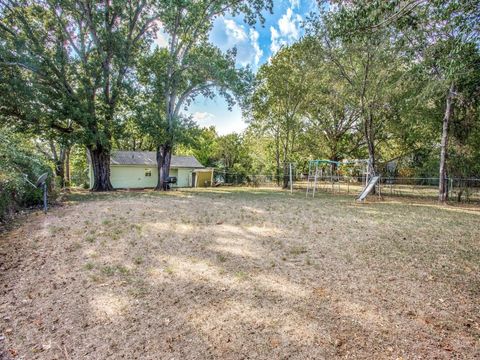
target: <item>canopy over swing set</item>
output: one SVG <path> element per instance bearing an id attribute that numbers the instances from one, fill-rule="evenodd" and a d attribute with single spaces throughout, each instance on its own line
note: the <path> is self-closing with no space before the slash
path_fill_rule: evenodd
<path id="1" fill-rule="evenodd" d="M 340 190 L 340 177 L 339 169 L 346 167 L 361 167 L 362 186 L 363 188 L 362 192 L 357 196 L 357 200 L 364 200 L 366 197 L 378 183 L 380 177 L 375 175 L 372 171 L 372 168 L 368 159 L 345 161 L 336 161 L 324 159 L 317 160 L 309 160 L 309 168 L 307 180 L 306 198 L 310 195 L 314 197 L 321 180 L 324 184 L 330 180 L 332 192 L 335 192 L 335 184 L 338 184 Z"/>

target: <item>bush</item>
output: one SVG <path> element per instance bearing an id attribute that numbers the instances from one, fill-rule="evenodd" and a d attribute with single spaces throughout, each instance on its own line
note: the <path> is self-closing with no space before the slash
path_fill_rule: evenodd
<path id="1" fill-rule="evenodd" d="M 50 174 L 49 178 L 52 179 L 52 170 L 48 162 L 36 153 L 31 143 L 20 136 L 1 129 L 0 134 L 0 221 L 4 221 L 10 217 L 18 208 L 40 204 L 42 200 L 42 191 L 33 187 L 26 179 L 34 183 L 41 174 L 47 172 Z"/>

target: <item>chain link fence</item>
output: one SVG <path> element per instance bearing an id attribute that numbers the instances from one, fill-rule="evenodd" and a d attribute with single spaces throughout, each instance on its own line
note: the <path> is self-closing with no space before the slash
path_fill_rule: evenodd
<path id="1" fill-rule="evenodd" d="M 438 195 L 439 177 L 381 177 L 380 184 L 380 190 L 382 195 L 396 197 L 408 197 L 434 200 L 438 199 Z M 244 174 L 215 170 L 214 177 L 216 186 L 239 186 L 262 187 L 282 187 L 287 183 L 287 189 L 290 189 L 289 176 L 285 178 L 283 174 L 279 176 L 275 174 Z M 365 176 L 352 176 L 334 175 L 332 176 L 318 176 L 317 179 L 316 191 L 332 193 L 333 194 L 358 195 L 366 185 Z M 449 200 L 452 201 L 470 203 L 475 202 L 480 203 L 480 178 L 448 178 L 448 186 Z M 293 189 L 297 191 L 306 191 L 308 182 L 308 175 L 301 173 L 292 173 Z M 310 186 L 314 183 L 311 179 Z"/>

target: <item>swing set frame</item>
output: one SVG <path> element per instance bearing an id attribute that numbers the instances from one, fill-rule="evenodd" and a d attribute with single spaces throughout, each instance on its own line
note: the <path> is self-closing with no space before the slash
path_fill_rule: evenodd
<path id="1" fill-rule="evenodd" d="M 323 172 L 325 165 L 329 167 L 330 173 L 329 171 L 330 180 L 332 187 L 332 192 L 334 192 L 334 183 L 339 181 L 340 177 L 337 170 L 342 166 L 363 165 L 362 177 L 364 177 L 364 186 L 367 186 L 370 179 L 374 174 L 370 173 L 371 166 L 370 165 L 370 161 L 366 159 L 343 161 L 336 161 L 325 159 L 319 159 L 315 160 L 309 160 L 307 183 L 306 198 L 310 193 L 313 198 L 318 187 L 319 179 L 324 179 Z"/>

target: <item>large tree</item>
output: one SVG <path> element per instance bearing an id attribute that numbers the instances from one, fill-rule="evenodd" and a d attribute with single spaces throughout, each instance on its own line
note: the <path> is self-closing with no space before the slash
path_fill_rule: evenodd
<path id="1" fill-rule="evenodd" d="M 214 88 L 232 104 L 233 98 L 229 90 L 239 97 L 245 92 L 245 80 L 249 78 L 248 71 L 234 70 L 234 51 L 223 54 L 215 47 L 209 43 L 208 37 L 215 19 L 226 14 L 236 15 L 241 14 L 249 25 L 253 25 L 257 19 L 264 20 L 260 12 L 266 9 L 271 11 L 272 5 L 271 0 L 219 0 L 215 1 L 207 0 L 198 1 L 173 1 L 162 9 L 161 19 L 163 31 L 168 35 L 168 46 L 161 50 L 162 63 L 159 69 L 162 75 L 154 80 L 158 91 L 164 97 L 160 100 L 164 107 L 164 111 L 161 115 L 166 121 L 166 136 L 157 149 L 157 158 L 159 173 L 159 180 L 158 189 L 162 189 L 164 180 L 168 178 L 171 156 L 174 143 L 175 123 L 178 119 L 181 109 L 198 95 L 214 97 Z"/>
<path id="2" fill-rule="evenodd" d="M 317 39 L 321 58 L 330 67 L 335 69 L 335 81 L 341 85 L 347 95 L 342 99 L 348 101 L 348 112 L 358 117 L 358 127 L 362 133 L 368 154 L 369 166 L 369 172 L 372 176 L 378 171 L 377 166 L 379 154 L 379 144 L 387 139 L 386 125 L 395 115 L 395 100 L 398 88 L 397 84 L 405 71 L 402 57 L 398 53 L 391 40 L 394 35 L 392 31 L 376 32 L 361 32 L 353 33 L 349 32 L 348 22 L 345 18 L 353 5 L 349 4 L 342 6 L 338 3 L 335 9 L 311 21 L 309 32 L 310 36 Z"/>
<path id="3" fill-rule="evenodd" d="M 358 155 L 359 148 L 365 144 L 360 126 L 360 113 L 355 103 L 356 97 L 350 90 L 350 84 L 344 81 L 343 77 L 339 76 L 337 65 L 326 59 L 327 53 L 322 44 L 316 37 L 306 37 L 294 47 L 302 54 L 302 61 L 297 63 L 307 75 L 308 88 L 307 93 L 308 100 L 302 109 L 306 119 L 306 127 L 303 142 L 311 155 L 325 157 L 331 160 L 338 161 Z"/>
<path id="4" fill-rule="evenodd" d="M 59 185 L 62 187 L 68 184 L 68 168 L 69 150 L 71 146 L 75 141 L 77 128 L 74 123 L 67 118 L 62 118 L 44 108 L 39 103 L 37 99 L 41 94 L 34 88 L 28 88 L 24 85 L 28 82 L 28 77 L 24 77 L 20 69 L 13 67 L 0 67 L 0 125 L 13 131 L 21 133 L 34 139 L 38 150 L 46 156 L 54 165 L 55 174 L 59 179 Z"/>
<path id="5" fill-rule="evenodd" d="M 117 110 L 139 52 L 149 50 L 146 40 L 155 28 L 162 2 L 154 0 L 120 0 L 100 2 L 81 0 L 40 1 L 36 0 L 0 0 L 0 7 L 0 67 L 14 68 L 15 74 L 9 80 L 21 85 L 17 91 L 35 95 L 32 99 L 36 108 L 49 113 L 48 119 L 69 119 L 80 129 L 78 136 L 88 150 L 93 168 L 94 178 L 93 191 L 113 190 L 110 180 L 110 153 Z M 15 114 L 15 108 L 11 108 L 10 114 L 18 121 L 30 120 L 30 114 Z M 53 120 L 52 127 L 62 127 Z M 10 103 L 4 106 L 9 109 Z"/>
<path id="6" fill-rule="evenodd" d="M 416 0 L 380 2 L 363 0 L 358 2 L 344 1 L 336 1 L 335 12 L 335 28 L 344 37 L 351 38 L 366 37 L 371 39 L 385 33 L 396 34 L 389 39 L 401 50 L 401 55 L 409 57 L 411 70 L 418 76 L 425 79 L 425 86 L 419 89 L 418 94 L 424 98 L 427 91 L 432 102 L 439 103 L 436 99 L 441 98 L 442 120 L 439 124 L 441 134 L 439 144 L 440 151 L 439 168 L 439 201 L 444 202 L 448 197 L 447 174 L 447 163 L 450 126 L 455 113 L 455 108 L 467 97 L 472 95 L 480 82 L 478 55 L 480 35 L 480 8 L 477 2 L 466 0 L 438 0 L 428 1 Z"/>
<path id="7" fill-rule="evenodd" d="M 217 168 L 225 173 L 225 182 L 235 182 L 237 183 L 244 180 L 250 173 L 252 162 L 249 151 L 242 135 L 235 133 L 224 135 L 219 137 L 217 141 L 218 142 L 217 153 Z"/>
<path id="8" fill-rule="evenodd" d="M 178 153 L 188 155 L 193 155 L 203 165 L 209 167 L 215 166 L 216 164 L 218 152 L 218 141 L 219 137 L 214 126 L 199 128 L 201 127 L 192 128 L 192 134 L 188 137 L 192 140 L 185 144 L 180 144 L 177 148 Z"/>
<path id="9" fill-rule="evenodd" d="M 422 62 L 417 67 L 417 72 L 431 83 L 426 89 L 434 97 L 443 99 L 443 115 L 441 125 L 439 171 L 439 202 L 445 202 L 448 198 L 448 174 L 447 169 L 448 164 L 450 128 L 456 114 L 461 112 L 462 104 L 471 103 L 470 99 L 477 97 L 480 84 L 480 55 L 479 51 L 480 31 L 479 23 L 480 19 L 480 6 L 469 1 L 459 0 L 453 0 L 445 2 L 433 1 L 432 3 L 422 4 L 415 9 L 415 32 L 408 28 L 403 31 L 415 37 L 415 41 L 409 43 L 409 47 Z"/>
<path id="10" fill-rule="evenodd" d="M 281 173 L 283 173 L 282 187 L 287 187 L 289 182 L 287 167 L 288 163 L 293 161 L 293 157 L 298 149 L 298 140 L 301 133 L 304 129 L 304 123 L 303 108 L 308 101 L 308 88 L 306 72 L 297 64 L 301 61 L 302 55 L 295 46 L 282 49 L 266 64 L 261 67 L 257 75 L 257 85 L 251 99 L 250 126 L 257 129 L 261 134 L 266 134 L 273 139 L 275 155 L 277 181 L 279 182 Z"/>
<path id="11" fill-rule="evenodd" d="M 141 110 L 137 118 L 145 132 L 149 134 L 155 143 L 157 152 L 158 178 L 157 190 L 165 189 L 165 180 L 169 177 L 170 159 L 176 142 L 183 142 L 190 134 L 188 130 L 192 125 L 190 119 L 182 115 L 181 111 L 189 105 L 196 97 L 201 95 L 212 98 L 218 94 L 226 98 L 229 105 L 233 106 L 235 99 L 242 100 L 250 85 L 252 77 L 249 69 L 236 69 L 235 64 L 235 51 L 223 53 L 216 47 L 207 42 L 203 42 L 192 47 L 182 60 L 183 68 L 177 70 L 174 75 L 170 75 L 170 55 L 168 49 L 157 49 L 151 54 L 145 57 L 139 70 L 139 79 L 141 84 L 139 105 Z M 170 101 L 165 112 L 165 97 L 169 97 Z M 167 79 L 175 82 L 174 90 Z"/>

